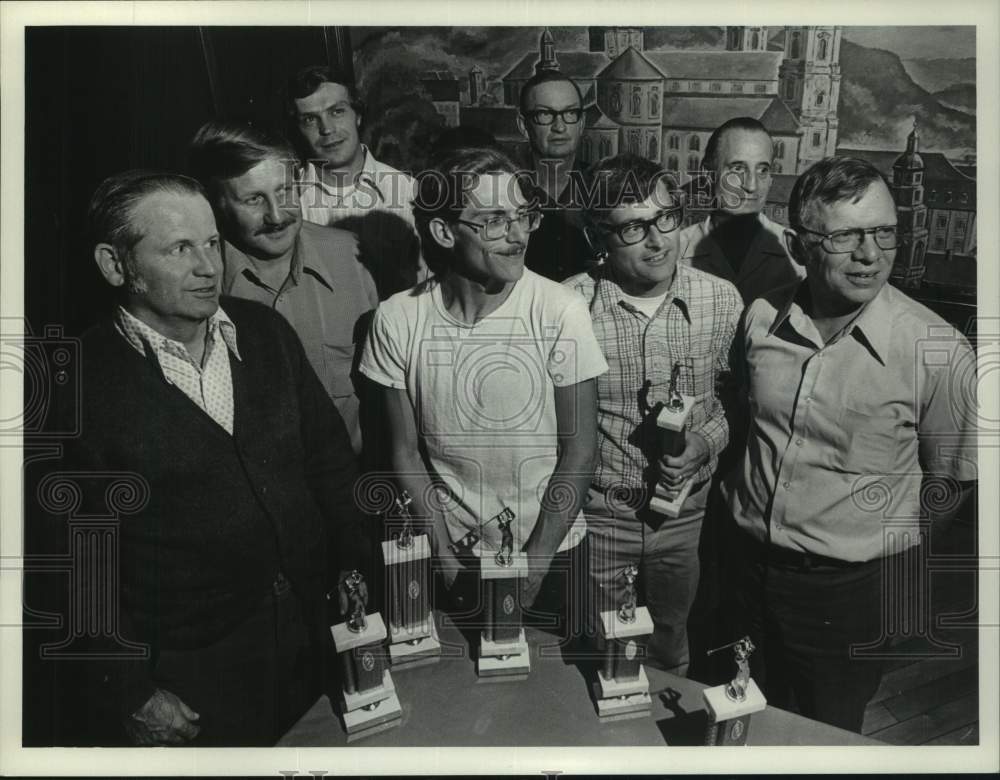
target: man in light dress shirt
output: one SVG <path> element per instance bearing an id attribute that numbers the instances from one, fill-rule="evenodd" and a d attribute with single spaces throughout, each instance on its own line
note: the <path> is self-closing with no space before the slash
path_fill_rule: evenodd
<path id="1" fill-rule="evenodd" d="M 324 66 L 309 66 L 298 71 L 289 81 L 286 108 L 290 136 L 297 144 L 304 164 L 300 179 L 300 206 L 303 219 L 317 224 L 340 227 L 354 232 L 360 239 L 362 259 L 376 280 L 382 299 L 427 277 L 413 220 L 411 204 L 414 193 L 414 181 L 410 176 L 375 159 L 360 137 L 364 116 L 364 104 L 352 83 Z"/>
<path id="2" fill-rule="evenodd" d="M 736 344 L 743 357 L 748 438 L 740 466 L 726 479 L 725 490 L 737 528 L 732 546 L 735 578 L 726 592 L 734 598 L 735 637 L 748 632 L 758 649 L 751 659 L 755 678 L 773 705 L 788 707 L 793 697 L 803 715 L 860 732 L 866 705 L 878 686 L 882 670 L 877 651 L 886 638 L 884 622 L 900 594 L 882 590 L 882 582 L 912 582 L 907 562 L 932 523 L 951 519 L 976 478 L 975 356 L 964 338 L 935 314 L 887 283 L 898 244 L 896 207 L 886 182 L 872 165 L 852 158 L 829 158 L 814 165 L 795 183 L 790 202 L 791 227 L 785 234 L 790 254 L 805 268 L 807 278 L 750 303 Z"/>
<path id="3" fill-rule="evenodd" d="M 680 239 L 685 263 L 734 283 L 746 303 L 771 289 L 802 278 L 802 269 L 792 261 L 785 248 L 781 226 L 768 219 L 763 212 L 771 185 L 773 146 L 769 133 L 760 122 L 747 116 L 728 120 L 713 132 L 706 145 L 702 166 L 712 188 L 713 204 L 711 214 L 702 221 L 683 229 Z"/>
<path id="4" fill-rule="evenodd" d="M 400 485 L 413 497 L 414 515 L 426 519 L 436 559 L 456 604 L 474 610 L 480 556 L 495 556 L 503 538 L 500 521 L 510 509 L 514 551 L 525 551 L 530 572 L 523 582 L 522 605 L 562 616 L 580 607 L 572 576 L 582 575 L 584 526 L 580 508 L 592 471 L 596 440 L 595 377 L 607 370 L 582 301 L 568 290 L 524 268 L 525 245 L 540 218 L 518 185 L 515 164 L 497 150 L 463 148 L 441 158 L 435 171 L 422 179 L 416 211 L 426 256 L 436 274 L 427 282 L 384 301 L 377 310 L 360 370 L 383 388 L 393 467 Z M 442 498 L 430 502 L 430 484 L 440 485 Z M 573 631 L 564 621 L 558 630 Z"/>
<path id="5" fill-rule="evenodd" d="M 349 231 L 303 222 L 299 212 L 295 179 L 298 167 L 293 150 L 282 137 L 241 123 L 210 121 L 201 127 L 191 144 L 191 163 L 195 173 L 210 195 L 224 239 L 224 294 L 260 302 L 280 312 L 298 333 L 311 363 L 344 420 L 355 454 L 362 451 L 361 403 L 352 375 L 371 315 L 379 300 L 374 281 L 359 259 L 358 239 Z"/>

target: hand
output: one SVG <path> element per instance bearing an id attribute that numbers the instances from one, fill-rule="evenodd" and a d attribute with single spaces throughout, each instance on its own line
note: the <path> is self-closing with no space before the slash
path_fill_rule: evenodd
<path id="1" fill-rule="evenodd" d="M 132 743 L 139 746 L 181 745 L 197 737 L 201 728 L 196 722 L 201 716 L 192 710 L 176 695 L 163 689 L 157 689 L 145 703 L 125 721 L 125 730 Z"/>
<path id="2" fill-rule="evenodd" d="M 346 581 L 353 571 L 350 570 L 341 570 L 338 576 L 338 582 L 337 591 L 339 595 L 339 600 L 340 616 L 346 617 L 350 609 L 350 596 Z M 368 599 L 368 593 L 366 581 L 362 581 L 358 588 L 357 592 L 363 604 L 367 607 Z"/>
<path id="3" fill-rule="evenodd" d="M 660 482 L 670 488 L 677 488 L 698 471 L 710 458 L 709 445 L 703 436 L 697 433 L 688 431 L 686 435 L 685 450 L 678 456 L 662 456 L 658 463 L 660 474 Z"/>

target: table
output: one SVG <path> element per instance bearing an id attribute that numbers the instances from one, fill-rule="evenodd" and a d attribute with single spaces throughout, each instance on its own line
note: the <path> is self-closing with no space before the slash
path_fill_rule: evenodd
<path id="1" fill-rule="evenodd" d="M 598 660 L 577 651 L 576 657 L 562 651 L 555 636 L 529 627 L 526 634 L 531 648 L 531 671 L 527 681 L 489 682 L 477 678 L 472 648 L 476 646 L 476 633 L 459 630 L 445 614 L 436 615 L 444 655 L 436 664 L 391 670 L 402 709 L 402 719 L 396 726 L 350 743 L 366 747 L 385 746 L 495 747 L 618 746 L 702 745 L 707 721 L 701 694 L 704 684 L 647 667 L 653 706 L 650 715 L 628 720 L 600 722 L 590 692 Z M 752 717 L 749 738 L 750 745 L 878 745 L 870 739 L 769 706 Z M 279 740 L 278 747 L 332 747 L 348 745 L 348 737 L 328 698 L 324 696 Z"/>

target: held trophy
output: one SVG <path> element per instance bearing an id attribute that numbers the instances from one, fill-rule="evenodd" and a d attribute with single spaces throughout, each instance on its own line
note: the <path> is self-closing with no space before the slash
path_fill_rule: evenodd
<path id="1" fill-rule="evenodd" d="M 651 709 L 648 678 L 640 661 L 640 639 L 653 633 L 653 624 L 647 608 L 636 606 L 636 580 L 638 576 L 638 567 L 630 562 L 621 573 L 627 584 L 622 602 L 617 609 L 601 612 L 600 628 L 605 650 L 602 669 L 598 671 L 596 703 L 598 714 L 602 720 L 616 719 L 622 716 L 637 717 L 648 713 Z"/>
<path id="2" fill-rule="evenodd" d="M 430 603 L 431 552 L 428 536 L 424 534 L 414 535 L 412 531 L 412 519 L 409 507 L 412 500 L 405 490 L 394 502 L 397 517 L 402 520 L 403 525 L 396 539 L 381 543 L 388 586 L 389 649 L 392 667 L 404 668 L 436 662 L 440 657 L 441 651 Z"/>
<path id="3" fill-rule="evenodd" d="M 765 709 L 766 700 L 749 673 L 749 657 L 755 648 L 748 636 L 733 643 L 710 651 L 708 655 L 733 646 L 737 667 L 736 677 L 729 684 L 712 687 L 702 692 L 709 717 L 709 723 L 706 733 L 705 744 L 723 746 L 746 745 L 752 713 Z"/>
<path id="4" fill-rule="evenodd" d="M 675 363 L 671 373 L 667 403 L 657 403 L 659 410 L 656 420 L 660 449 L 663 455 L 677 456 L 683 452 L 686 444 L 686 425 L 693 403 L 693 397 L 681 394 L 678 389 L 678 382 L 680 374 L 680 363 Z M 693 484 L 693 478 L 689 478 L 679 487 L 669 488 L 658 482 L 649 506 L 652 511 L 673 518 L 677 518 Z"/>
<path id="5" fill-rule="evenodd" d="M 494 555 L 484 554 L 480 560 L 485 610 L 485 624 L 481 631 L 476 673 L 482 678 L 493 678 L 499 681 L 524 678 L 530 670 L 530 658 L 529 649 L 521 623 L 521 611 L 519 597 L 519 581 L 528 574 L 527 556 L 521 552 L 514 553 L 514 542 L 511 524 L 516 517 L 510 508 L 505 509 L 495 517 L 501 532 L 500 550 Z"/>
<path id="6" fill-rule="evenodd" d="M 363 579 L 359 572 L 353 571 L 346 581 L 352 609 L 347 620 L 331 627 L 335 648 L 341 660 L 343 672 L 343 687 L 341 709 L 346 731 L 351 736 L 379 727 L 378 731 L 396 724 L 401 716 L 401 709 L 389 671 L 386 667 L 386 654 L 383 647 L 387 632 L 381 616 L 377 613 L 366 616 L 364 606 L 358 591 Z"/>

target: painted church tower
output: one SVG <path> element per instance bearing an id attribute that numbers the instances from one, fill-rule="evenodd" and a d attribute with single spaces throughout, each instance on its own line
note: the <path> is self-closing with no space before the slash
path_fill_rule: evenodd
<path id="1" fill-rule="evenodd" d="M 800 173 L 817 161 L 835 153 L 838 127 L 837 111 L 841 77 L 839 59 L 842 27 L 836 26 L 786 27 L 784 57 L 779 69 L 779 95 L 799 121 L 801 138 L 796 172 Z"/>
<path id="2" fill-rule="evenodd" d="M 928 238 L 927 208 L 924 202 L 924 189 L 923 185 L 924 163 L 918 152 L 919 136 L 915 118 L 914 127 L 908 137 L 906 150 L 893 164 L 891 188 L 897 207 L 899 243 L 891 276 L 892 280 L 903 287 L 919 287 L 925 272 L 924 260 Z"/>
<path id="3" fill-rule="evenodd" d="M 767 51 L 768 27 L 727 27 L 727 33 L 726 50 L 731 51 Z"/>

